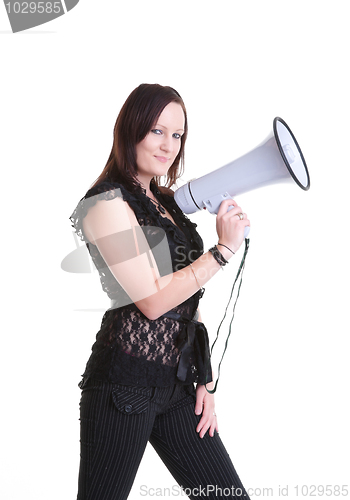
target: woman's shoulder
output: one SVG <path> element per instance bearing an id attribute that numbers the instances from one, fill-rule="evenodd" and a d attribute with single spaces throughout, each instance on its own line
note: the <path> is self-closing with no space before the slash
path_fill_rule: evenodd
<path id="1" fill-rule="evenodd" d="M 119 183 L 111 181 L 107 179 L 97 183 L 88 189 L 84 196 L 79 202 L 69 218 L 76 232 L 81 239 L 86 241 L 85 227 L 84 220 L 93 207 L 96 207 L 99 201 L 109 201 L 118 199 L 118 198 L 124 201 L 128 201 L 132 195 Z"/>
<path id="2" fill-rule="evenodd" d="M 86 200 L 92 197 L 96 197 L 96 201 L 103 199 L 111 199 L 117 196 L 121 196 L 125 189 L 120 183 L 110 181 L 109 179 L 105 179 L 95 184 L 87 190 L 83 198 Z"/>

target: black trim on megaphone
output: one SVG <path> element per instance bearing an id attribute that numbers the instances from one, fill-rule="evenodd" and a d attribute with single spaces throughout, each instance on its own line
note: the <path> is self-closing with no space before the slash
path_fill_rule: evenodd
<path id="1" fill-rule="evenodd" d="M 283 119 L 279 117 L 275 117 L 273 123 L 273 130 L 275 138 L 279 151 L 290 174 L 295 181 L 303 190 L 307 191 L 310 187 L 310 178 L 306 163 L 299 145 L 294 135 L 289 127 Z M 308 182 L 307 186 L 303 186 L 297 178 L 291 168 L 287 158 L 286 157 L 281 144 L 279 138 L 277 131 L 277 125 L 276 125 L 278 121 L 282 123 L 286 128 L 290 134 L 297 148 L 303 163 L 306 173 Z"/>
<path id="2" fill-rule="evenodd" d="M 189 182 L 188 185 L 188 189 L 192 199 L 194 203 L 199 210 L 201 210 L 201 209 L 200 205 L 199 207 L 195 200 L 192 193 L 191 188 L 191 182 Z"/>

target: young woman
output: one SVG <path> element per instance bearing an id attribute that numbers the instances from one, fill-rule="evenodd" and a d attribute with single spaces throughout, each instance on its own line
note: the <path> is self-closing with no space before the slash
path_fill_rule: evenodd
<path id="1" fill-rule="evenodd" d="M 81 457 L 79 477 L 78 500 L 120 500 L 127 499 L 147 443 L 151 444 L 189 498 L 217 498 L 221 496 L 232 498 L 248 497 L 219 436 L 213 395 L 205 389 L 212 387 L 208 334 L 197 310 L 203 286 L 232 258 L 244 240 L 244 228 L 251 223 L 233 200 L 224 200 L 215 219 L 218 241 L 209 251 L 203 253 L 203 244 L 194 224 L 184 215 L 175 203 L 171 188 L 181 174 L 187 131 L 186 109 L 180 95 L 171 87 L 142 84 L 131 93 L 122 108 L 115 124 L 113 146 L 106 166 L 93 186 L 81 200 L 70 218 L 76 231 L 85 243 L 99 272 L 102 286 L 113 303 L 105 313 L 81 382 Z M 159 186 L 162 176 L 166 179 L 165 187 Z"/>

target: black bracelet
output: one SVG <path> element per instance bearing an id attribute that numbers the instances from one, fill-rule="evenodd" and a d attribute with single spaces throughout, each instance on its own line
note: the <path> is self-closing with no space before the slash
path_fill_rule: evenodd
<path id="1" fill-rule="evenodd" d="M 219 243 L 216 245 L 220 245 L 223 246 L 228 249 L 231 253 L 235 255 L 235 251 L 234 253 L 230 248 L 223 244 Z"/>
<path id="2" fill-rule="evenodd" d="M 213 247 L 209 249 L 215 259 L 220 265 L 221 267 L 225 266 L 228 262 L 223 256 L 216 246 Z"/>

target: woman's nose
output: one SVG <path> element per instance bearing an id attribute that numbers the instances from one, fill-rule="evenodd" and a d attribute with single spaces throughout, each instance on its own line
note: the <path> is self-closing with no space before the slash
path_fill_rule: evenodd
<path id="1" fill-rule="evenodd" d="M 172 151 L 173 144 L 172 143 L 172 138 L 166 137 L 165 136 L 162 142 L 161 147 L 161 148 L 163 151 L 170 152 Z"/>

